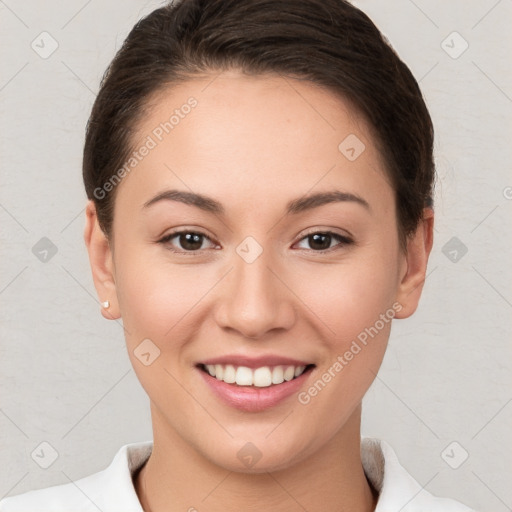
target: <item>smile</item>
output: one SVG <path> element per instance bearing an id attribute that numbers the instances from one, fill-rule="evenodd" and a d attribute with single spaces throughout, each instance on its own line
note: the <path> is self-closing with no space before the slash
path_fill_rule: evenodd
<path id="1" fill-rule="evenodd" d="M 307 366 L 303 365 L 297 366 L 291 365 L 263 366 L 255 368 L 250 368 L 246 366 L 237 366 L 229 364 L 209 364 L 205 365 L 201 365 L 202 369 L 218 380 L 228 384 L 235 384 L 239 386 L 252 386 L 262 388 L 281 384 L 286 381 L 287 382 L 301 376 L 306 370 Z"/>
<path id="2" fill-rule="evenodd" d="M 301 361 L 279 356 L 265 356 L 254 358 L 249 358 L 233 355 L 233 356 L 211 359 L 195 365 L 199 374 L 209 390 L 225 404 L 232 408 L 247 412 L 262 412 L 272 408 L 283 402 L 288 398 L 298 393 L 305 385 L 316 365 Z"/>

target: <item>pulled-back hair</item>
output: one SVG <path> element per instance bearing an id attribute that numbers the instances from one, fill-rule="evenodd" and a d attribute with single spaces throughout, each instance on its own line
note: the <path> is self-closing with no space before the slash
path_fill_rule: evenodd
<path id="1" fill-rule="evenodd" d="M 310 81 L 326 88 L 343 99 L 348 99 L 367 120 L 386 164 L 386 169 L 395 192 L 399 235 L 401 243 L 415 230 L 422 216 L 423 207 L 431 205 L 434 176 L 432 122 L 418 85 L 412 74 L 373 23 L 363 12 L 344 0 L 178 0 L 154 11 L 138 22 L 131 31 L 105 73 L 87 127 L 83 161 L 83 178 L 88 198 L 94 200 L 100 224 L 107 237 L 111 234 L 116 187 L 110 187 L 107 194 L 102 188 L 123 164 L 132 151 L 138 122 L 150 97 L 161 90 L 200 75 L 233 69 L 252 75 L 273 74 Z M 101 196 L 94 190 L 102 190 Z"/>

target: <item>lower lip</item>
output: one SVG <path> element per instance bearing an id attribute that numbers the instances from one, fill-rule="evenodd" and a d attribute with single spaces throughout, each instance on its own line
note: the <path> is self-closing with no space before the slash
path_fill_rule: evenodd
<path id="1" fill-rule="evenodd" d="M 242 411 L 249 412 L 259 412 L 275 406 L 290 396 L 298 392 L 311 372 L 312 368 L 308 368 L 304 373 L 290 381 L 286 381 L 280 384 L 265 387 L 245 386 L 239 386 L 235 384 L 229 384 L 219 380 L 198 368 L 198 370 L 206 383 L 216 395 L 228 405 Z"/>

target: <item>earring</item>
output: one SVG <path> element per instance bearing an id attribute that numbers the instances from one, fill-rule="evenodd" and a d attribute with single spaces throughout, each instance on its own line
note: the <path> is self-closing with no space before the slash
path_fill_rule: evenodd
<path id="1" fill-rule="evenodd" d="M 101 303 L 102 308 L 107 309 L 110 307 L 110 303 L 108 300 Z"/>

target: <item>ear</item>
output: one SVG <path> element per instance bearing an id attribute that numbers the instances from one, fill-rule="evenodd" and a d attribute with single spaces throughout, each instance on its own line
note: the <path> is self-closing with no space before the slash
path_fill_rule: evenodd
<path id="1" fill-rule="evenodd" d="M 397 318 L 406 318 L 412 315 L 416 311 L 422 291 L 425 279 L 428 260 L 432 247 L 433 241 L 434 211 L 430 208 L 424 208 L 423 212 L 423 216 L 414 234 L 410 236 L 407 240 L 404 268 L 399 286 L 397 297 L 397 301 L 403 308 L 394 316 Z"/>
<path id="2" fill-rule="evenodd" d="M 102 315 L 107 319 L 114 320 L 120 318 L 115 282 L 112 252 L 109 241 L 100 226 L 97 216 L 96 208 L 93 201 L 89 200 L 86 207 L 86 223 L 84 233 L 84 238 L 87 248 L 95 287 L 101 302 L 109 301 L 109 308 L 101 308 Z"/>

